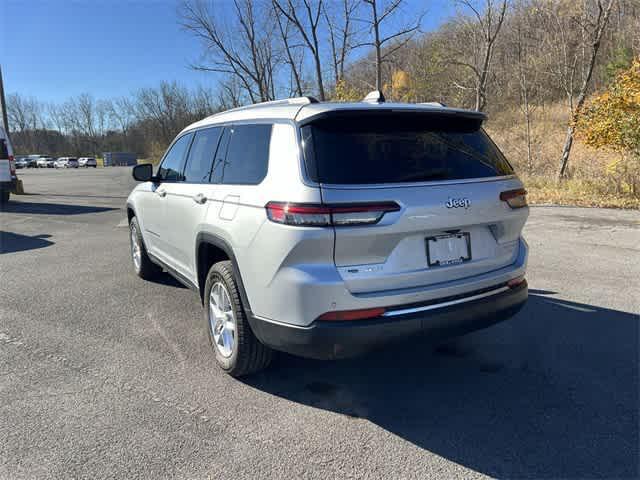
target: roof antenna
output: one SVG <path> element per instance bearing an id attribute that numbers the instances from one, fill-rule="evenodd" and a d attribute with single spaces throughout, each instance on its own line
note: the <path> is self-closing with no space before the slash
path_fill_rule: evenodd
<path id="1" fill-rule="evenodd" d="M 368 103 L 385 103 L 385 98 L 382 92 L 378 90 L 375 90 L 368 93 L 362 101 Z"/>

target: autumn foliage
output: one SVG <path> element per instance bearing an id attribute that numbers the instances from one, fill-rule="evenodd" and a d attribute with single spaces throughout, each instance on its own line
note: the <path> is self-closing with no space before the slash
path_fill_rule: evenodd
<path id="1" fill-rule="evenodd" d="M 640 194 L 637 183 L 638 173 L 640 169 L 640 57 L 634 60 L 629 68 L 620 72 L 605 91 L 593 97 L 579 115 L 576 124 L 578 134 L 582 141 L 588 145 L 597 149 L 608 149 L 620 154 L 619 159 L 609 165 L 610 173 L 619 175 L 623 183 L 622 187 L 627 188 L 635 195 Z"/>

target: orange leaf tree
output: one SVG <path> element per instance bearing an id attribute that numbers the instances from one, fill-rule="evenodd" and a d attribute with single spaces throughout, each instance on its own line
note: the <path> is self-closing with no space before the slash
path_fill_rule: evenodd
<path id="1" fill-rule="evenodd" d="M 640 56 L 634 60 L 629 68 L 620 72 L 615 78 L 606 91 L 594 97 L 582 110 L 578 116 L 576 124 L 578 135 L 589 146 L 611 150 L 621 154 L 621 158 L 609 166 L 612 174 L 618 175 L 631 190 L 633 194 L 638 194 L 638 188 L 640 173 Z"/>

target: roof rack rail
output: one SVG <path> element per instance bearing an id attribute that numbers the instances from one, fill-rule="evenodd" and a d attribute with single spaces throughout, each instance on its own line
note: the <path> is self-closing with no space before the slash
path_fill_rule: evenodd
<path id="1" fill-rule="evenodd" d="M 419 103 L 422 105 L 435 106 L 443 107 L 447 107 L 447 105 L 442 102 L 438 102 L 435 101 L 431 102 L 423 102 Z"/>
<path id="2" fill-rule="evenodd" d="M 245 109 L 260 107 L 264 106 L 287 105 L 304 105 L 316 103 L 319 103 L 318 100 L 313 97 L 309 96 L 303 96 L 301 97 L 296 97 L 263 102 L 257 103 L 250 105 L 239 107 L 239 109 Z"/>
<path id="3" fill-rule="evenodd" d="M 378 90 L 375 90 L 370 92 L 370 93 L 366 95 L 362 102 L 371 103 L 384 103 L 386 100 L 382 92 Z"/>
<path id="4" fill-rule="evenodd" d="M 304 96 L 300 97 L 295 97 L 286 99 L 282 99 L 257 103 L 238 107 L 214 114 L 207 118 L 213 117 L 222 113 L 242 111 L 251 109 L 271 106 L 286 105 L 302 105 L 315 104 L 320 102 L 316 98 L 309 96 Z"/>

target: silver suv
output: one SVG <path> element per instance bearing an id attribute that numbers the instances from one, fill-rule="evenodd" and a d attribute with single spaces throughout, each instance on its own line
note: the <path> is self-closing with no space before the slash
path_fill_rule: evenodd
<path id="1" fill-rule="evenodd" d="M 172 143 L 154 175 L 151 164 L 134 166 L 133 177 L 142 183 L 133 190 L 127 201 L 132 260 L 138 276 L 147 279 L 165 270 L 199 293 L 204 309 L 205 325 L 219 366 L 236 377 L 267 367 L 274 349 L 321 360 L 346 357 L 419 334 L 442 335 L 460 334 L 510 318 L 527 301 L 528 289 L 524 278 L 528 248 L 521 235 L 528 213 L 525 189 L 504 156 L 480 126 L 486 117 L 478 112 L 447 108 L 439 104 L 392 104 L 373 94 L 360 103 L 323 103 L 307 97 L 264 103 L 216 114 L 185 128 Z"/>

